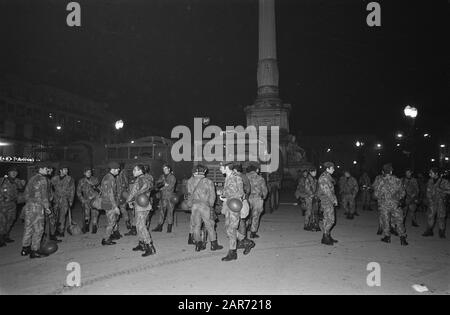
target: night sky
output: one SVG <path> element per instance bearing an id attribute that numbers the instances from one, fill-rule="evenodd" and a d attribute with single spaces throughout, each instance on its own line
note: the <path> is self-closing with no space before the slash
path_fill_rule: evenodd
<path id="1" fill-rule="evenodd" d="M 55 0 L 25 1 L 21 0 L 3 1 L 1 5 L 1 72 L 19 76 L 28 82 L 52 85 L 100 102 L 107 102 L 115 112 L 129 122 L 146 122 L 155 133 L 168 136 L 172 127 L 178 124 L 191 125 L 193 116 L 210 116 L 212 125 L 245 125 L 244 107 L 253 103 L 256 95 L 256 80 L 258 25 L 257 0 L 80 0 L 82 11 L 82 28 L 70 28 L 65 24 L 67 13 L 65 7 L 69 1 Z M 418 128 L 441 128 L 449 118 L 442 114 L 448 105 L 448 82 L 446 78 L 449 51 L 445 49 L 449 36 L 443 31 L 448 27 L 449 5 L 447 1 L 380 1 L 382 12 L 380 29 L 366 26 L 366 0 L 276 0 L 276 9 L 281 99 L 292 104 L 291 133 L 310 135 L 346 133 L 386 134 L 402 127 L 404 106 L 410 104 L 419 108 Z"/>

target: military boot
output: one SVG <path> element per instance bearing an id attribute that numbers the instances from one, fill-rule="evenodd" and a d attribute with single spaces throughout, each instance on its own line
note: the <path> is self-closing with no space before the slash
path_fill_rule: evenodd
<path id="1" fill-rule="evenodd" d="M 167 227 L 167 233 L 171 233 L 172 231 L 172 224 L 168 224 Z"/>
<path id="2" fill-rule="evenodd" d="M 131 226 L 131 228 L 128 232 L 123 235 L 127 236 L 133 236 L 137 235 L 137 233 L 136 226 Z"/>
<path id="3" fill-rule="evenodd" d="M 254 239 L 255 238 L 259 238 L 259 235 L 255 232 L 251 232 L 250 234 L 250 238 Z"/>
<path id="4" fill-rule="evenodd" d="M 138 245 L 136 247 L 132 248 L 132 251 L 144 251 L 143 242 L 140 241 Z"/>
<path id="5" fill-rule="evenodd" d="M 151 242 L 150 245 L 149 245 L 154 254 L 156 253 L 156 248 L 154 246 L 153 242 Z"/>
<path id="6" fill-rule="evenodd" d="M 199 251 L 207 249 L 206 248 L 206 243 L 205 243 L 201 241 L 197 242 L 196 243 L 195 251 L 199 252 Z"/>
<path id="7" fill-rule="evenodd" d="M 223 246 L 219 245 L 217 240 L 213 241 L 211 241 L 211 251 L 214 251 L 223 249 Z"/>
<path id="8" fill-rule="evenodd" d="M 401 246 L 407 246 L 408 244 L 406 240 L 406 236 L 401 236 L 400 238 Z"/>
<path id="9" fill-rule="evenodd" d="M 322 237 L 321 243 L 327 245 L 334 245 L 334 242 L 333 242 L 328 234 L 323 234 L 323 239 Z"/>
<path id="10" fill-rule="evenodd" d="M 245 244 L 244 240 L 237 240 L 237 244 L 236 248 L 239 249 L 243 249 L 245 248 Z"/>
<path id="11" fill-rule="evenodd" d="M 332 237 L 330 233 L 329 236 L 329 237 L 333 243 L 338 243 L 338 240 L 337 240 L 333 238 Z"/>
<path id="12" fill-rule="evenodd" d="M 56 237 L 64 237 L 65 236 L 64 232 L 59 232 L 57 229 L 54 234 Z"/>
<path id="13" fill-rule="evenodd" d="M 145 257 L 146 257 L 150 255 L 153 255 L 154 253 L 151 246 L 149 245 L 151 244 L 143 244 L 144 253 L 140 256 Z"/>
<path id="14" fill-rule="evenodd" d="M 445 231 L 446 230 L 439 229 L 439 236 L 441 239 L 445 239 L 446 238 Z"/>
<path id="15" fill-rule="evenodd" d="M 250 253 L 251 249 L 255 247 L 255 242 L 252 241 L 252 240 L 244 239 L 247 241 L 245 247 L 243 254 L 246 255 Z"/>
<path id="16" fill-rule="evenodd" d="M 118 230 L 114 230 L 116 231 L 113 231 L 110 237 L 113 240 L 119 240 L 122 236 Z"/>
<path id="17" fill-rule="evenodd" d="M 23 247 L 21 252 L 21 256 L 26 256 L 30 255 L 31 251 L 31 246 L 25 246 L 27 247 Z"/>
<path id="18" fill-rule="evenodd" d="M 114 245 L 117 243 L 115 242 L 111 239 L 111 238 L 110 236 L 107 240 L 103 239 L 102 240 L 101 244 L 104 246 L 109 245 Z"/>
<path id="19" fill-rule="evenodd" d="M 162 232 L 163 224 L 159 224 L 151 231 L 156 232 Z"/>
<path id="20" fill-rule="evenodd" d="M 92 227 L 92 232 L 90 233 L 95 234 L 96 234 L 98 230 L 98 228 L 96 224 L 95 223 Z"/>
<path id="21" fill-rule="evenodd" d="M 132 227 L 131 224 L 129 220 L 126 220 L 125 224 L 126 222 L 126 228 L 129 230 L 131 230 Z"/>
<path id="22" fill-rule="evenodd" d="M 193 234 L 191 233 L 189 233 L 188 240 L 188 245 L 195 245 L 195 242 L 193 238 Z"/>
<path id="23" fill-rule="evenodd" d="M 308 231 L 312 231 L 312 229 L 311 224 L 305 224 L 304 226 L 304 230 Z"/>
<path id="24" fill-rule="evenodd" d="M 227 256 L 224 257 L 220 260 L 224 261 L 228 261 L 235 260 L 237 259 L 237 251 L 235 250 L 229 250 Z"/>
<path id="25" fill-rule="evenodd" d="M 380 240 L 383 242 L 387 243 L 391 243 L 391 237 L 389 236 L 385 236 Z"/>
<path id="26" fill-rule="evenodd" d="M 44 254 L 39 252 L 40 251 L 34 251 L 32 250 L 30 254 L 30 258 L 32 259 L 37 258 L 41 258 L 49 256 L 48 254 Z"/>
<path id="27" fill-rule="evenodd" d="M 427 228 L 427 230 L 421 235 L 425 237 L 433 236 L 434 234 L 432 229 L 431 228 Z"/>

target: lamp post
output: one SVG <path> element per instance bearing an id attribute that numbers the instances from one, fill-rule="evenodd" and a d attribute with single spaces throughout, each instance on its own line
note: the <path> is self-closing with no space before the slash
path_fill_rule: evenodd
<path id="1" fill-rule="evenodd" d="M 123 120 L 117 120 L 114 125 L 115 127 L 116 132 L 115 134 L 116 142 L 117 142 L 121 141 L 119 139 L 119 131 L 124 127 L 124 123 Z"/>
<path id="2" fill-rule="evenodd" d="M 404 109 L 404 114 L 406 118 L 410 120 L 411 124 L 410 133 L 408 138 L 410 146 L 410 160 L 411 168 L 414 169 L 415 165 L 415 120 L 418 114 L 418 112 L 417 108 L 407 105 Z"/>

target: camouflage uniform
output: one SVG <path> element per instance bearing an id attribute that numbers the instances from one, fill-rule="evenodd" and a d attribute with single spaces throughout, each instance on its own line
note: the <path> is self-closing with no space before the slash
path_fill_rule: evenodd
<path id="1" fill-rule="evenodd" d="M 377 200 L 378 217 L 379 229 L 384 230 L 383 223 L 383 219 L 381 215 L 381 210 L 379 201 Z M 377 199 L 375 195 L 375 187 L 377 187 L 383 176 L 381 175 L 377 175 L 372 185 L 373 195 L 375 199 Z"/>
<path id="2" fill-rule="evenodd" d="M 359 181 L 359 185 L 361 193 L 361 198 L 362 208 L 365 209 L 370 209 L 371 203 L 371 193 L 370 195 L 371 182 L 369 177 L 366 172 L 360 177 Z"/>
<path id="3" fill-rule="evenodd" d="M 167 175 L 162 174 L 158 181 L 159 183 L 163 183 L 166 185 L 161 188 L 161 197 L 159 205 L 160 209 L 160 214 L 159 225 L 163 225 L 167 215 L 167 223 L 172 226 L 173 222 L 173 217 L 174 205 L 171 199 L 174 195 L 174 192 L 176 184 L 176 179 L 172 172 Z"/>
<path id="4" fill-rule="evenodd" d="M 406 192 L 406 196 L 404 206 L 404 217 L 405 221 L 409 212 L 412 217 L 413 222 L 417 221 L 416 220 L 416 216 L 417 206 L 419 195 L 419 188 L 418 183 L 416 179 L 411 177 L 411 178 L 404 177 L 402 180 L 402 184 Z"/>
<path id="5" fill-rule="evenodd" d="M 84 214 L 85 221 L 88 222 L 92 221 L 92 225 L 97 225 L 98 220 L 99 212 L 90 205 L 91 200 L 96 197 L 98 193 L 95 188 L 99 185 L 99 180 L 93 176 L 88 179 L 87 177 L 83 177 L 83 178 L 79 180 L 77 187 L 77 195 L 82 207 Z"/>
<path id="6" fill-rule="evenodd" d="M 330 174 L 326 171 L 320 175 L 318 182 L 318 196 L 321 202 L 321 208 L 323 212 L 323 234 L 329 234 L 331 230 L 335 223 L 335 218 L 334 205 L 337 204 L 337 200 L 334 189 L 334 180 Z"/>
<path id="7" fill-rule="evenodd" d="M 22 242 L 23 247 L 29 247 L 31 244 L 31 250 L 38 251 L 40 247 L 42 236 L 44 232 L 45 210 L 49 208 L 50 204 L 49 200 L 48 189 L 49 182 L 47 178 L 40 174 L 35 174 L 29 181 L 25 189 L 25 197 L 26 203 L 24 207 L 25 221 L 23 241 Z"/>
<path id="8" fill-rule="evenodd" d="M 126 172 L 126 170 L 121 170 L 119 174 L 116 178 L 117 186 L 117 193 L 118 195 L 117 200 L 119 201 L 118 205 L 122 217 L 125 221 L 129 221 L 129 216 L 127 211 L 125 199 L 124 200 L 122 196 L 124 192 L 129 190 L 129 181 Z M 118 222 L 115 226 L 114 230 L 118 230 Z M 119 202 L 122 200 L 123 200 L 123 202 Z"/>
<path id="9" fill-rule="evenodd" d="M 380 178 L 376 183 L 374 189 L 374 194 L 378 201 L 384 236 L 390 236 L 391 221 L 396 226 L 400 237 L 405 237 L 406 235 L 405 228 L 403 222 L 403 212 L 399 205 L 399 201 L 404 198 L 406 193 L 400 179 L 392 175 L 388 174 Z"/>
<path id="10" fill-rule="evenodd" d="M 67 175 L 63 177 L 56 175 L 51 180 L 54 192 L 53 196 L 53 200 L 58 220 L 58 233 L 64 233 L 67 213 L 72 205 L 74 199 L 75 191 L 75 186 L 73 178 L 71 176 Z"/>
<path id="11" fill-rule="evenodd" d="M 214 183 L 209 179 L 203 176 L 192 176 L 187 183 L 187 192 L 192 200 L 191 217 L 191 224 L 195 242 L 202 242 L 201 231 L 201 226 L 203 222 L 210 238 L 210 241 L 215 241 L 217 238 L 214 228 L 215 223 L 212 217 L 211 212 L 215 202 L 216 196 Z"/>
<path id="12" fill-rule="evenodd" d="M 341 197 L 341 201 L 345 214 L 349 214 L 351 215 L 355 213 L 355 198 L 358 192 L 358 184 L 356 180 L 353 176 L 348 177 L 342 176 L 339 181 L 339 190 Z"/>
<path id="13" fill-rule="evenodd" d="M 229 250 L 236 250 L 237 244 L 237 240 L 238 236 L 237 231 L 239 225 L 240 219 L 240 212 L 234 212 L 228 208 L 227 203 L 227 199 L 236 198 L 241 200 L 244 196 L 243 183 L 242 178 L 233 172 L 225 178 L 225 181 L 223 190 L 222 195 L 225 199 L 223 203 L 221 213 L 225 215 L 225 227 L 227 235 L 229 239 Z"/>
<path id="14" fill-rule="evenodd" d="M 17 178 L 4 177 L 0 182 L 0 237 L 8 235 L 16 218 L 17 200 L 18 194 L 18 190 L 23 188 L 22 181 Z"/>
<path id="15" fill-rule="evenodd" d="M 243 184 L 244 195 L 243 202 L 248 202 L 248 197 L 250 196 L 251 190 L 251 184 L 246 174 L 240 173 L 241 172 L 236 172 L 238 176 L 240 176 L 242 180 Z M 237 234 L 238 232 L 238 239 L 243 239 L 247 237 L 247 218 L 241 218 L 239 224 Z"/>
<path id="16" fill-rule="evenodd" d="M 150 192 L 153 187 L 153 180 L 152 176 L 146 175 L 141 175 L 137 177 L 130 187 L 130 193 L 128 198 L 126 202 L 134 201 L 134 207 L 135 213 L 137 234 L 139 242 L 146 244 L 152 244 L 152 239 L 150 234 L 148 231 L 146 224 L 149 213 L 152 208 L 150 201 L 148 206 L 144 207 L 139 206 L 135 200 L 136 197 L 142 194 L 144 194 L 150 197 Z"/>
<path id="17" fill-rule="evenodd" d="M 317 195 L 317 181 L 314 177 L 309 174 L 308 175 L 305 180 L 305 188 L 303 198 L 305 202 L 305 218 L 304 223 L 305 227 L 310 225 L 312 222 L 311 223 L 313 208 L 313 202 Z"/>
<path id="18" fill-rule="evenodd" d="M 298 182 L 297 187 L 295 192 L 295 196 L 299 203 L 300 208 L 303 214 L 306 214 L 307 208 L 305 197 L 306 190 L 305 192 L 306 186 L 306 177 L 302 175 L 299 179 Z"/>
<path id="19" fill-rule="evenodd" d="M 440 178 L 435 181 L 431 178 L 430 178 L 427 185 L 427 197 L 429 206 L 428 215 L 428 228 L 433 230 L 436 220 L 437 215 L 438 226 L 440 231 L 445 231 L 446 227 L 446 211 L 445 200 L 446 194 L 450 194 L 450 183 L 446 179 Z"/>
<path id="20" fill-rule="evenodd" d="M 105 239 L 109 239 L 115 226 L 117 217 L 120 213 L 113 211 L 118 208 L 118 200 L 116 177 L 111 174 L 112 173 L 107 173 L 103 178 L 101 183 L 100 190 L 101 192 L 102 206 L 105 211 L 107 218 L 107 226 L 105 232 Z"/>
<path id="21" fill-rule="evenodd" d="M 258 231 L 260 218 L 261 214 L 263 211 L 263 204 L 268 192 L 267 186 L 264 178 L 259 175 L 254 171 L 248 173 L 247 177 L 250 182 L 251 186 L 251 191 L 250 195 L 248 199 L 250 205 L 251 223 L 251 232 L 255 233 Z"/>

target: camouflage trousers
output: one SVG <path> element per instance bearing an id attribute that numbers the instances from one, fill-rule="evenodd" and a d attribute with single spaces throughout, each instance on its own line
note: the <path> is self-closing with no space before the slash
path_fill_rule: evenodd
<path id="1" fill-rule="evenodd" d="M 198 202 L 194 202 L 191 209 L 191 219 L 192 231 L 195 241 L 198 242 L 202 241 L 202 237 L 201 232 L 202 223 L 203 221 L 206 231 L 207 231 L 211 241 L 215 241 L 217 238 L 216 233 L 214 228 L 215 224 L 214 220 L 211 217 L 211 210 L 209 206 L 203 203 Z"/>
<path id="2" fill-rule="evenodd" d="M 173 218 L 174 206 L 171 201 L 167 198 L 162 198 L 159 205 L 160 207 L 160 213 L 159 224 L 163 225 L 166 218 L 167 218 L 167 223 L 169 224 L 173 224 Z"/>
<path id="3" fill-rule="evenodd" d="M 429 200 L 429 207 L 427 217 L 428 227 L 432 229 L 434 226 L 436 222 L 436 216 L 439 229 L 441 230 L 445 230 L 446 228 L 446 209 L 445 204 L 443 199 L 440 199 L 436 200 Z"/>
<path id="4" fill-rule="evenodd" d="M 119 222 L 121 217 L 126 221 L 129 221 L 129 217 L 128 212 L 126 208 L 126 204 L 122 204 L 118 206 L 120 211 L 121 216 L 118 215 L 117 214 L 116 223 L 114 227 L 114 231 L 118 231 L 119 229 Z"/>
<path id="5" fill-rule="evenodd" d="M 0 203 L 0 235 L 8 235 L 11 229 L 16 217 L 16 212 L 17 206 L 16 202 L 12 201 L 13 202 L 8 202 Z"/>
<path id="6" fill-rule="evenodd" d="M 89 203 L 90 202 L 82 202 L 82 207 L 85 221 L 92 223 L 92 225 L 98 225 L 98 223 L 99 211 L 96 209 L 91 207 Z"/>
<path id="7" fill-rule="evenodd" d="M 393 203 L 387 203 L 385 204 L 380 204 L 380 208 L 381 226 L 383 230 L 384 236 L 390 236 L 391 226 L 396 226 L 397 231 L 400 236 L 405 236 L 406 233 L 403 221 L 404 217 L 403 216 L 403 211 L 397 204 Z"/>
<path id="8" fill-rule="evenodd" d="M 260 218 L 263 211 L 264 200 L 261 198 L 249 198 L 248 201 L 249 201 L 250 209 L 250 216 L 251 226 L 250 230 L 255 233 L 258 231 L 260 222 Z"/>
<path id="9" fill-rule="evenodd" d="M 305 227 L 309 225 L 310 223 L 311 218 L 312 214 L 313 206 L 313 199 L 311 198 L 305 198 L 305 207 L 306 211 L 305 212 L 304 225 Z"/>
<path id="10" fill-rule="evenodd" d="M 66 220 L 69 209 L 69 203 L 67 199 L 67 198 L 62 197 L 60 198 L 55 200 L 54 207 L 55 212 L 56 210 L 56 216 L 58 219 L 58 226 L 57 228 L 59 233 L 64 233 L 66 225 Z"/>
<path id="11" fill-rule="evenodd" d="M 38 251 L 40 247 L 41 241 L 44 231 L 45 216 L 44 215 L 44 209 L 41 204 L 31 203 L 27 203 L 23 209 L 25 218 L 24 233 L 22 243 L 23 247 L 31 246 L 32 251 Z"/>
<path id="12" fill-rule="evenodd" d="M 409 214 L 412 218 L 412 220 L 416 221 L 417 208 L 417 204 L 415 201 L 411 200 L 407 200 L 405 204 L 405 206 L 403 210 L 404 219 L 405 221 L 408 215 Z"/>
<path id="13" fill-rule="evenodd" d="M 224 208 L 221 212 L 225 214 L 225 227 L 226 233 L 229 239 L 229 249 L 231 250 L 235 250 L 237 246 L 237 242 L 238 236 L 237 230 L 240 222 L 240 212 L 234 212 L 228 209 L 224 210 Z M 226 204 L 226 202 L 223 203 Z"/>
<path id="14" fill-rule="evenodd" d="M 147 228 L 146 222 L 150 211 L 136 211 L 135 214 L 136 222 L 136 226 L 138 241 L 142 242 L 146 244 L 151 244 L 152 240 L 151 236 Z"/>
<path id="15" fill-rule="evenodd" d="M 322 230 L 324 234 L 329 234 L 335 223 L 335 213 L 334 206 L 333 204 L 326 201 L 321 201 L 321 208 L 323 212 L 322 226 Z"/>
<path id="16" fill-rule="evenodd" d="M 107 239 L 110 237 L 117 223 L 117 219 L 118 215 L 115 210 L 107 210 L 105 212 L 107 219 L 107 224 L 104 238 Z"/>
<path id="17" fill-rule="evenodd" d="M 370 208 L 371 202 L 371 194 L 369 190 L 367 189 L 363 189 L 361 192 L 361 201 L 362 207 L 366 208 Z"/>
<path id="18" fill-rule="evenodd" d="M 341 201 L 344 211 L 345 214 L 354 214 L 356 209 L 355 208 L 355 198 L 351 195 L 342 195 L 341 200 Z"/>

